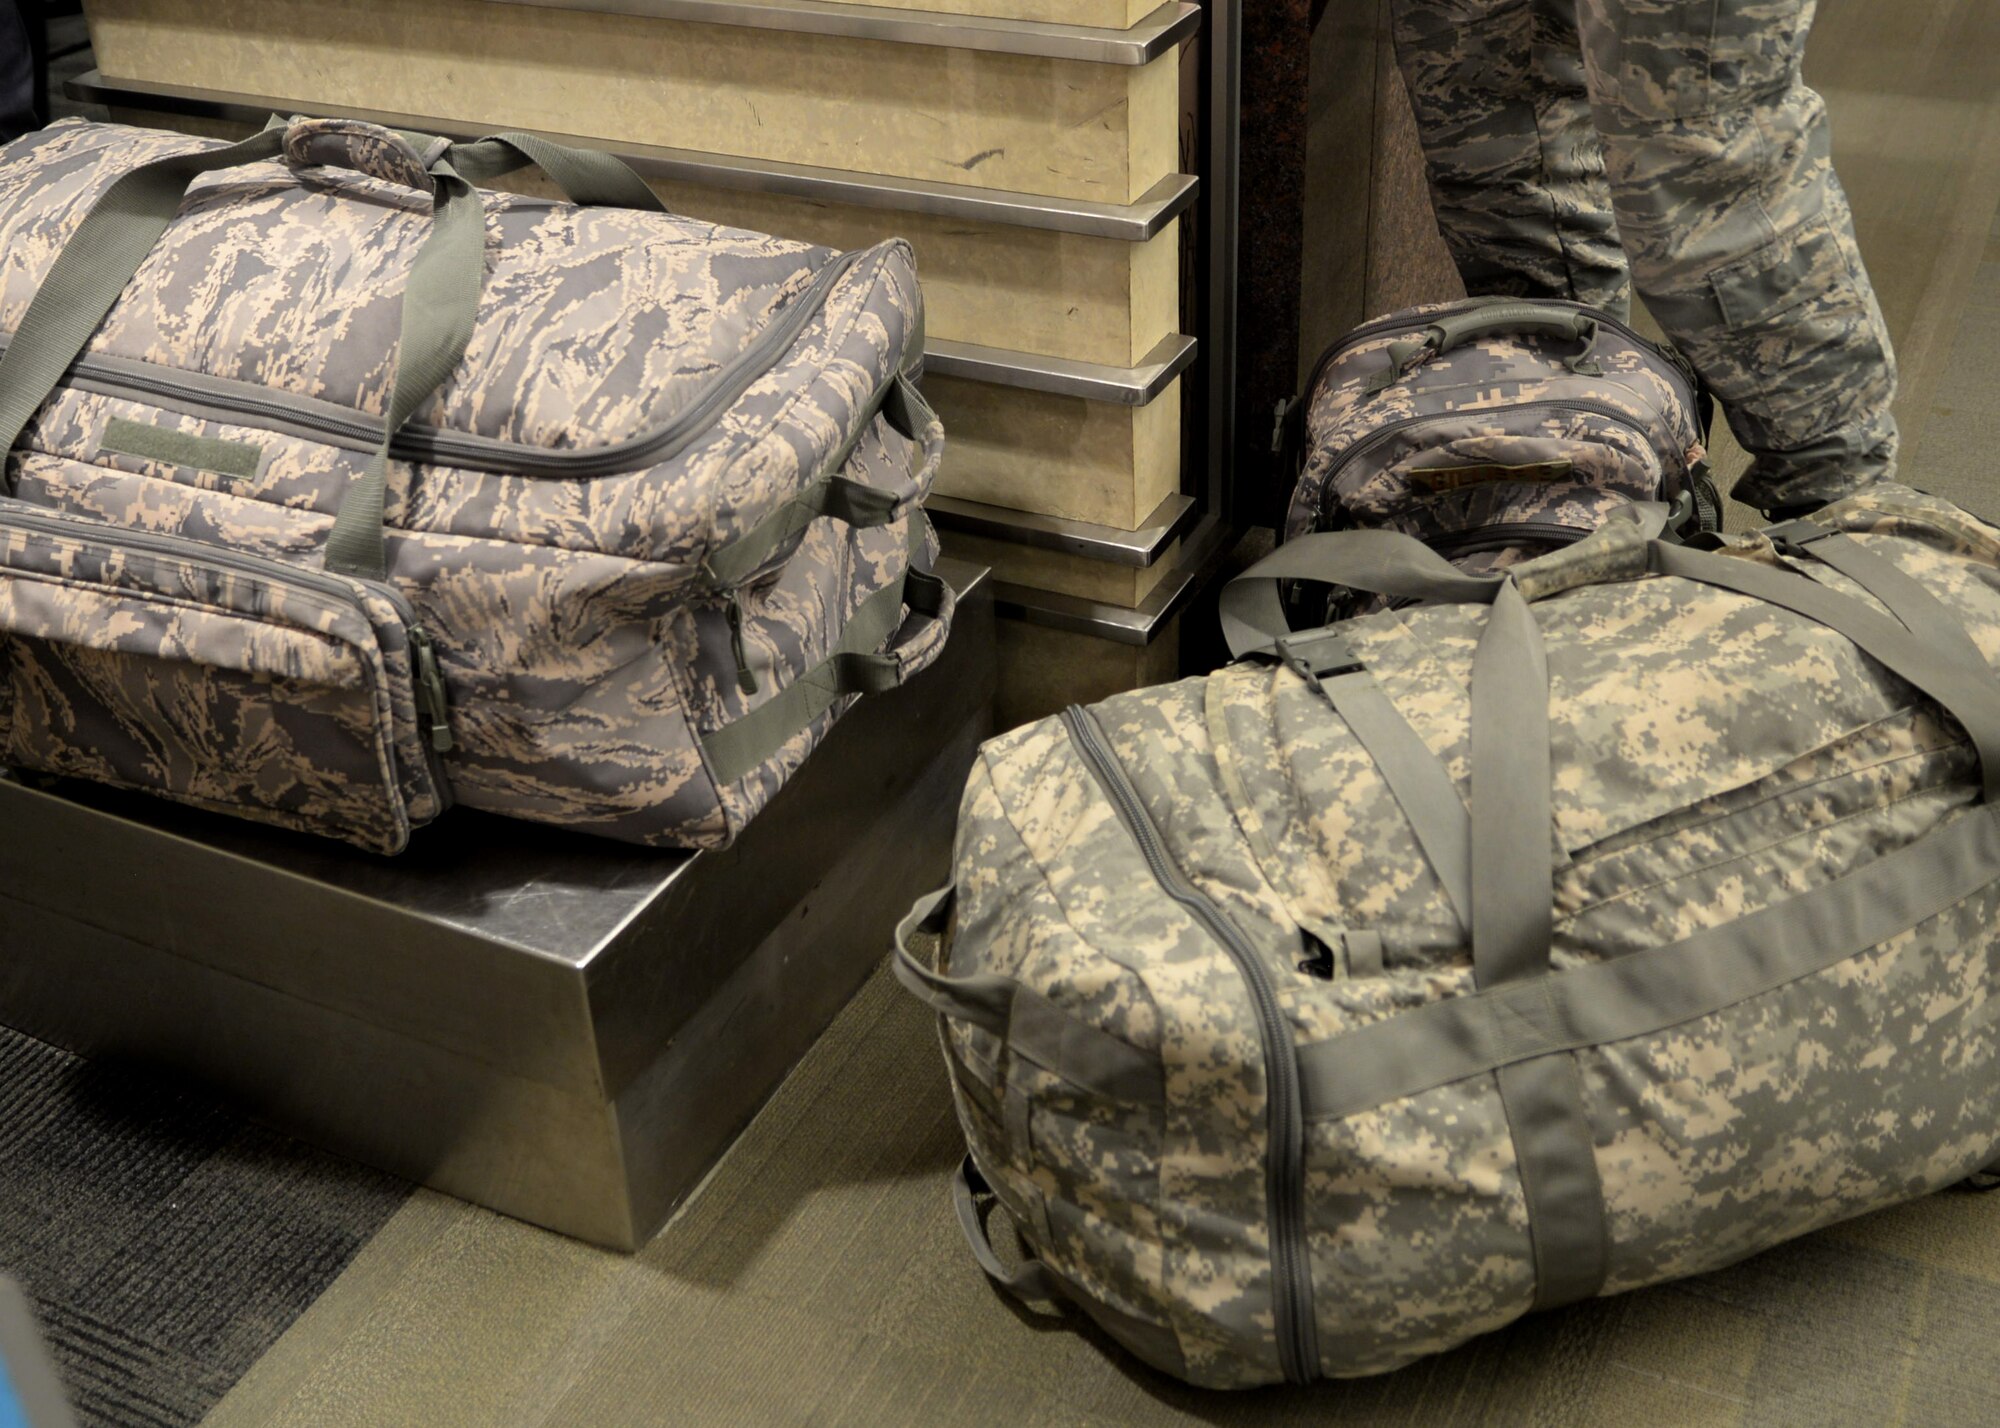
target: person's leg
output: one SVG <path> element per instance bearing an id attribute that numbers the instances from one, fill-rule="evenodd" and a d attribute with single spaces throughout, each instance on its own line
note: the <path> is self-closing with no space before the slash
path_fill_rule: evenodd
<path id="1" fill-rule="evenodd" d="M 35 113 L 35 66 L 26 20 L 15 0 L 0 0 L 0 142 L 7 142 L 40 126 Z"/>
<path id="2" fill-rule="evenodd" d="M 1851 214 L 1832 167 L 1825 104 L 1800 78 L 1799 65 L 1813 13 L 1813 0 L 1580 0 L 1579 20 L 1593 104 L 1622 236 L 1645 304 L 1713 389 L 1753 463 L 1734 491 L 1738 499 L 1766 511 L 1814 507 L 1892 473 L 1897 434 L 1890 409 L 1896 379 L 1889 339 L 1854 238 Z"/>
<path id="3" fill-rule="evenodd" d="M 1439 226 L 1471 294 L 1576 299 L 1623 317 L 1629 303 L 1629 285 L 1587 97 L 1573 0 L 1395 0 L 1392 19 L 1396 51 L 1417 119 Z"/>

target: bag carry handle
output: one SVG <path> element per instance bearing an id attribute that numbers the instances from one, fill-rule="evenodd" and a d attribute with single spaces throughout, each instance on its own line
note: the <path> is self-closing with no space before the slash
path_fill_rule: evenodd
<path id="1" fill-rule="evenodd" d="M 1042 1261 L 1027 1253 L 1018 1268 L 1009 1269 L 998 1257 L 978 1209 L 975 1196 L 990 1195 L 1004 1208 L 968 1152 L 962 1160 L 952 1182 L 953 1203 L 961 1230 L 977 1263 L 995 1285 L 1027 1304 L 1055 1307 L 1060 1295 L 1057 1279 Z"/>
<path id="2" fill-rule="evenodd" d="M 616 156 L 600 151 L 568 147 L 530 133 L 507 131 L 471 141 L 453 142 L 433 135 L 396 129 L 361 119 L 296 116 L 286 121 L 273 115 L 266 127 L 284 130 L 284 160 L 293 167 L 336 166 L 426 192 L 435 192 L 430 167 L 441 157 L 469 183 L 480 184 L 528 166 L 539 167 L 572 202 L 585 206 L 623 207 L 665 214 L 665 205 L 638 174 Z"/>
<path id="3" fill-rule="evenodd" d="M 827 657 L 755 709 L 701 738 L 701 748 L 717 785 L 730 785 L 756 769 L 845 697 L 886 692 L 902 685 L 937 658 L 955 611 L 955 593 L 945 580 L 912 564 L 901 581 L 892 582 L 866 598 L 848 618 L 839 641 Z M 911 514 L 911 549 L 920 552 L 928 526 L 919 513 Z"/>
<path id="4" fill-rule="evenodd" d="M 1396 341 L 1387 348 L 1388 366 L 1370 379 L 1369 392 L 1381 391 L 1427 361 L 1483 337 L 1506 334 L 1534 334 L 1580 342 L 1581 349 L 1564 363 L 1574 373 L 1596 377 L 1603 371 L 1591 357 L 1601 329 L 1593 314 L 1574 307 L 1550 303 L 1511 300 L 1485 303 L 1462 312 L 1443 315 L 1424 328 L 1420 337 Z"/>
<path id="5" fill-rule="evenodd" d="M 386 575 L 383 511 L 389 446 L 404 424 L 430 400 L 462 359 L 475 323 L 484 270 L 484 209 L 477 190 L 452 164 L 458 154 L 476 174 L 494 174 L 538 162 L 577 202 L 620 203 L 666 211 L 636 174 L 608 155 L 570 149 L 530 135 L 510 133 L 437 151 L 423 169 L 433 196 L 431 229 L 411 266 L 401 317 L 401 334 L 382 440 L 342 503 L 326 548 L 325 565 L 338 573 L 379 580 Z M 411 136 L 374 126 L 380 133 L 345 127 L 336 141 L 325 122 L 296 120 L 231 145 L 171 156 L 129 169 L 109 186 L 78 225 L 41 284 L 0 361 L 0 452 L 11 451 L 175 218 L 191 181 L 210 172 L 280 158 L 296 126 L 300 155 L 317 155 L 322 148 L 365 172 L 384 171 L 408 176 L 408 165 L 423 158 Z"/>

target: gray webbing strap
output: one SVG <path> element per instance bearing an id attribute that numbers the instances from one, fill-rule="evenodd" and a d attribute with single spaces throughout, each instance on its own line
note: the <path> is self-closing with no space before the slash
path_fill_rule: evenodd
<path id="1" fill-rule="evenodd" d="M 949 978 L 923 965 L 911 946 L 916 933 L 940 933 L 949 919 L 955 898 L 955 886 L 950 884 L 919 899 L 897 926 L 892 970 L 904 988 L 938 1014 L 977 1027 L 1001 1038 L 1006 1036 L 1018 982 L 996 974 Z"/>
<path id="2" fill-rule="evenodd" d="M 386 577 L 387 559 L 383 525 L 388 455 L 397 432 L 433 397 L 463 357 L 475 326 L 484 271 L 484 206 L 476 189 L 453 169 L 446 158 L 431 165 L 430 173 L 436 185 L 431 228 L 409 271 L 401 312 L 399 344 L 382 439 L 365 469 L 344 497 L 325 549 L 325 567 L 331 571 L 378 581 Z"/>
<path id="3" fill-rule="evenodd" d="M 1553 829 L 1548 676 L 1542 639 L 1529 606 L 1509 581 L 1495 598 L 1473 659 L 1470 701 L 1472 944 L 1476 980 L 1482 988 L 1547 972 L 1553 923 L 1550 849 Z"/>
<path id="4" fill-rule="evenodd" d="M 940 602 L 949 603 L 940 581 L 926 572 L 914 570 L 866 598 L 850 617 L 832 654 L 765 703 L 702 738 L 702 750 L 718 785 L 732 784 L 759 766 L 840 700 L 850 695 L 880 693 L 898 686 L 905 675 L 895 652 L 878 653 L 902 623 L 905 603 L 921 618 L 932 621 L 941 617 Z M 922 539 L 923 522 L 913 521 L 913 545 Z"/>
<path id="5" fill-rule="evenodd" d="M 1881 602 L 1911 633 L 1974 671 L 1991 668 L 1961 621 L 1932 592 L 1891 560 L 1849 535 L 1808 521 L 1795 521 L 1763 532 L 1784 554 L 1800 551 L 1850 578 Z"/>
<path id="6" fill-rule="evenodd" d="M 1527 603 L 1511 579 L 1503 582 L 1474 656 L 1471 691 L 1471 935 L 1475 980 L 1481 989 L 1548 979 L 1554 922 L 1551 849 L 1553 826 L 1548 677 L 1542 637 Z M 1548 1308 L 1590 1297 L 1602 1287 L 1608 1264 L 1609 1231 L 1581 1080 L 1573 1055 L 1558 1053 L 1499 1068 L 1498 1088 L 1508 1120 L 1527 1209 L 1536 1280 L 1535 1307 Z"/>
<path id="7" fill-rule="evenodd" d="M 1443 764 L 1335 630 L 1293 635 L 1278 644 L 1280 658 L 1315 684 L 1370 757 L 1440 881 L 1449 902 L 1463 927 L 1471 926 L 1470 831 L 1466 807 Z"/>
<path id="8" fill-rule="evenodd" d="M 941 933 L 951 913 L 954 890 L 950 885 L 920 899 L 897 927 L 891 970 L 905 989 L 941 1016 L 981 1029 L 1006 1042 L 1013 1054 L 1090 1094 L 1130 1104 L 1164 1105 L 1164 1071 L 1160 1058 L 1062 1010 L 1037 991 L 999 973 L 950 976 L 927 967 L 911 945 L 916 932 Z"/>
<path id="9" fill-rule="evenodd" d="M 451 146 L 445 160 L 470 183 L 478 184 L 530 165 L 539 166 L 573 203 L 589 206 L 612 206 L 664 213 L 669 210 L 645 181 L 622 160 L 601 151 L 567 147 L 533 134 L 511 131 Z"/>
<path id="10" fill-rule="evenodd" d="M 1290 579 L 1326 582 L 1393 597 L 1483 603 L 1491 600 L 1500 583 L 1498 577 L 1466 575 L 1413 537 L 1389 531 L 1346 531 L 1309 535 L 1289 542 L 1228 583 L 1218 599 L 1222 630 L 1233 657 L 1268 648 L 1290 633 L 1279 595 L 1280 582 Z"/>
<path id="11" fill-rule="evenodd" d="M 2000 683 L 1983 661 L 1975 668 L 1857 600 L 1825 587 L 1805 576 L 1735 557 L 1705 553 L 1657 542 L 1652 547 L 1653 568 L 1663 574 L 1694 580 L 1791 610 L 1844 636 L 1869 656 L 1937 703 L 1964 728 L 1980 760 L 1984 798 L 1992 802 L 2000 792 Z"/>
<path id="12" fill-rule="evenodd" d="M 1055 1276 L 1038 1260 L 1029 1255 L 1017 1268 L 1010 1269 L 1002 1263 L 992 1245 L 978 1211 L 975 1195 L 992 1192 L 968 1153 L 953 1178 L 952 1192 L 957 1218 L 968 1245 L 981 1268 L 996 1285 L 1025 1302 L 1054 1305 L 1060 1293 Z"/>
<path id="13" fill-rule="evenodd" d="M 0 457 L 12 449 L 35 414 L 49 398 L 176 215 L 189 183 L 203 174 L 271 159 L 282 153 L 284 133 L 272 129 L 226 147 L 169 156 L 132 169 L 113 181 L 84 217 L 51 266 L 0 359 Z M 11 477 L 0 477 L 11 493 Z"/>
<path id="14" fill-rule="evenodd" d="M 1937 917 L 2000 881 L 2000 803 L 1970 807 L 1928 835 L 1833 881 L 1674 944 L 1433 1003 L 1300 1048 L 1301 1088 L 1309 1121 L 1336 1120 L 1522 1062 L 1656 1034 L 1709 1016 L 1849 960 Z"/>

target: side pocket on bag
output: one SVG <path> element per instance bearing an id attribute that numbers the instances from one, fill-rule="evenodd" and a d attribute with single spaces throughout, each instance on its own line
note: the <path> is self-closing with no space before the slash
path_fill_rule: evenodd
<path id="1" fill-rule="evenodd" d="M 400 596 L 385 588 L 174 537 L 126 530 L 9 501 L 0 507 L 0 762 L 44 774 L 79 777 L 346 841 L 382 854 L 401 851 L 413 827 L 438 815 L 447 800 L 435 755 L 451 742 L 442 691 L 424 636 Z"/>

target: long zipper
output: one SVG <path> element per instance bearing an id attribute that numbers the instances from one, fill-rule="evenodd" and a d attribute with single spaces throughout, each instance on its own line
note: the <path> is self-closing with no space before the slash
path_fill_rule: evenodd
<path id="1" fill-rule="evenodd" d="M 1496 408 L 1477 409 L 1423 414 L 1400 418 L 1378 427 L 1360 441 L 1349 447 L 1321 478 L 1322 491 L 1331 497 L 1335 494 L 1334 479 L 1345 467 L 1395 434 L 1421 424 L 1454 420 L 1502 409 Z M 1635 426 L 1631 414 L 1605 403 L 1581 399 L 1544 399 L 1504 408 L 1510 414 L 1533 410 L 1566 410 L 1601 416 L 1643 437 L 1645 433 Z M 1684 481 L 1692 475 L 1692 469 L 1683 460 L 1682 475 Z"/>
<path id="2" fill-rule="evenodd" d="M 343 578 L 269 558 L 192 540 L 114 526 L 82 518 L 50 512 L 19 500 L 0 501 L 0 523 L 80 542 L 102 544 L 261 579 L 326 595 L 359 612 L 372 628 L 373 621 L 350 583 Z M 420 713 L 431 726 L 426 744 L 433 781 L 442 806 L 449 805 L 449 786 L 436 757 L 454 747 L 448 723 L 448 703 L 433 644 L 406 596 L 386 582 L 356 580 L 389 600 L 403 625 L 410 648 L 414 694 Z"/>
<path id="3" fill-rule="evenodd" d="M 1181 872 L 1168 854 L 1157 827 L 1091 714 L 1073 705 L 1061 715 L 1068 733 L 1107 795 L 1163 892 L 1195 916 L 1230 956 L 1247 986 L 1258 1018 L 1267 1088 L 1267 1212 L 1270 1219 L 1274 1285 L 1275 1334 L 1282 1372 L 1292 1382 L 1307 1382 L 1318 1375 L 1318 1351 L 1304 1212 L 1304 1122 L 1294 1034 L 1281 1009 L 1270 973 L 1240 928 Z"/>
<path id="4" fill-rule="evenodd" d="M 390 453 L 398 459 L 506 474 L 583 479 L 638 470 L 671 458 L 689 445 L 773 365 L 821 310 L 831 288 L 865 256 L 865 251 L 845 254 L 824 266 L 805 289 L 707 384 L 698 396 L 666 423 L 638 436 L 585 451 L 562 451 L 451 431 L 411 422 L 395 435 Z M 380 443 L 382 423 L 370 416 L 318 399 L 278 396 L 247 382 L 152 367 L 143 363 L 85 355 L 71 369 L 71 384 L 105 394 L 135 396 L 231 418 L 244 418 L 266 427 L 366 452 Z"/>

